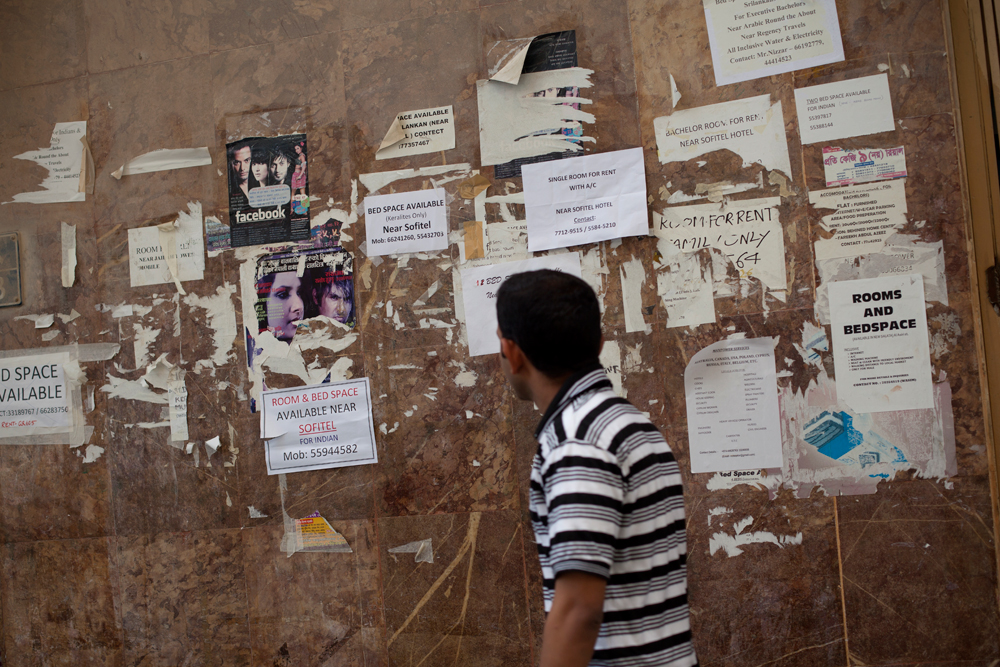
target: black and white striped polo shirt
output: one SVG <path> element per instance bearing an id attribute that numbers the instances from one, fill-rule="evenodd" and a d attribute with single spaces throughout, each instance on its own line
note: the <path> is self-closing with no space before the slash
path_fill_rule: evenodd
<path id="1" fill-rule="evenodd" d="M 563 571 L 584 571 L 607 579 L 603 619 L 591 666 L 688 667 L 698 664 L 691 641 L 687 599 L 685 522 L 681 474 L 668 445 L 654 425 L 632 405 L 616 395 L 603 369 L 597 365 L 571 377 L 552 401 L 535 432 L 540 445 L 533 464 L 530 487 L 530 509 L 542 567 L 546 613 L 551 609 L 556 576 Z"/>

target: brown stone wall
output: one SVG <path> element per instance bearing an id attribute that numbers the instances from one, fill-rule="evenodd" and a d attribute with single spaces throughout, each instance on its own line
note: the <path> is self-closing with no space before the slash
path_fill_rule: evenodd
<path id="1" fill-rule="evenodd" d="M 380 462 L 376 465 L 268 477 L 256 417 L 248 409 L 249 382 L 242 334 L 236 336 L 226 364 L 198 366 L 216 350 L 202 297 L 230 298 L 241 328 L 240 251 L 207 258 L 204 280 L 184 284 L 191 298 L 177 297 L 173 286 L 130 287 L 127 229 L 172 219 L 191 202 L 201 202 L 207 215 L 226 216 L 225 141 L 240 134 L 302 130 L 308 133 L 313 214 L 350 207 L 353 178 L 375 171 L 479 161 L 476 80 L 486 75 L 485 50 L 496 40 L 575 28 L 581 66 L 593 70 L 591 150 L 645 148 L 648 191 L 658 209 L 661 185 L 692 193 L 697 183 L 753 179 L 759 170 L 722 151 L 689 163 L 659 165 L 652 120 L 671 111 L 671 74 L 687 108 L 769 93 L 783 107 L 793 174 L 781 206 L 789 290 L 784 304 L 753 288 L 716 301 L 718 324 L 668 330 L 656 288 L 654 239 L 636 238 L 581 248 L 598 253 L 604 273 L 605 337 L 635 352 L 623 372 L 629 399 L 651 414 L 688 471 L 683 371 L 693 353 L 734 332 L 782 338 L 777 357 L 795 358 L 803 322 L 812 321 L 816 276 L 812 251 L 820 216 L 808 206 L 808 191 L 825 186 L 818 145 L 800 146 L 793 88 L 878 73 L 888 66 L 896 131 L 838 142 L 845 147 L 906 146 L 909 234 L 944 245 L 950 305 L 931 304 L 927 316 L 960 325 L 934 360 L 934 376 L 945 370 L 953 395 L 959 475 L 949 480 L 918 479 L 902 473 L 872 495 L 832 497 L 749 487 L 709 492 L 708 476 L 685 473 L 692 624 L 701 665 L 992 665 L 1000 655 L 1000 634 L 982 402 L 949 58 L 941 0 L 838 1 L 846 62 L 716 88 L 701 2 L 639 0 L 367 0 L 242 1 L 8 0 L 0 6 L 0 201 L 37 187 L 45 171 L 11 156 L 47 145 L 54 122 L 86 120 L 96 168 L 95 190 L 85 203 L 0 206 L 0 231 L 20 232 L 23 305 L 0 310 L 0 350 L 79 343 L 120 343 L 121 350 L 111 361 L 83 363 L 95 399 L 86 417 L 102 455 L 84 463 L 82 447 L 0 445 L 0 586 L 3 665 L 429 665 L 531 665 L 537 660 L 542 625 L 541 582 L 525 503 L 536 413 L 507 390 L 494 357 L 469 358 L 454 311 L 452 265 L 458 263 L 457 245 L 433 258 L 373 262 L 358 252 L 359 338 L 342 352 L 317 354 L 321 366 L 347 354 L 352 376 L 371 378 Z M 139 379 L 133 344 L 138 328 L 161 330 L 148 350 L 187 371 L 190 435 L 199 457 L 169 446 L 169 428 L 141 426 L 165 420 L 160 404 L 113 398 L 100 389 L 112 378 Z M 374 153 L 396 112 L 454 104 L 458 143 L 450 152 L 375 162 Z M 708 550 L 715 506 L 753 517 L 752 530 L 804 535 L 801 546 L 752 545 L 736 558 Z M 354 553 L 281 553 L 282 512 L 296 518 L 317 511 L 345 536 Z M 215 165 L 114 180 L 110 174 L 128 159 L 154 149 L 209 146 Z M 652 333 L 625 333 L 619 267 L 635 257 L 644 262 L 643 313 Z M 60 222 L 77 225 L 79 265 L 74 287 L 60 285 Z M 413 302 L 437 280 L 441 287 L 427 303 L 450 328 L 423 327 Z M 387 549 L 427 537 L 433 541 L 433 564 Z M 70 312 L 81 317 L 43 330 L 16 315 Z M 474 217 L 472 202 L 455 197 L 448 217 L 453 231 Z M 781 382 L 804 387 L 814 370 L 799 362 Z M 490 194 L 521 191 L 520 179 L 495 180 Z M 363 221 L 350 228 L 346 248 L 357 253 Z M 113 317 L 108 305 L 140 305 L 131 316 Z M 293 386 L 303 381 L 288 375 L 268 378 L 272 386 Z M 780 195 L 767 180 L 747 197 Z M 223 446 L 211 456 L 202 443 L 219 435 Z M 475 384 L 455 383 L 459 371 L 473 371 Z M 383 304 L 391 299 L 400 318 L 397 326 Z"/>

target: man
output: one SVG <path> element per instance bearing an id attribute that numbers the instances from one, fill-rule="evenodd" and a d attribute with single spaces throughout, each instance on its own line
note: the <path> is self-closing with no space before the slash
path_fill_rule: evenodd
<path id="1" fill-rule="evenodd" d="M 594 292 L 584 281 L 565 273 L 545 270 L 512 275 L 498 289 L 497 306 L 502 368 L 519 399 L 532 400 L 544 414 L 534 434 L 540 445 L 533 463 L 530 486 L 530 508 L 542 569 L 546 613 L 540 667 L 628 666 L 633 667 L 688 667 L 698 664 L 691 642 L 686 589 L 686 541 L 681 476 L 673 455 L 660 433 L 636 408 L 616 395 L 598 359 L 602 344 L 599 307 Z"/>
<path id="2" fill-rule="evenodd" d="M 242 141 L 230 146 L 230 159 L 231 177 L 230 181 L 231 199 L 230 207 L 233 208 L 235 202 L 243 203 L 235 207 L 239 209 L 248 206 L 249 186 L 248 182 L 251 168 L 252 152 L 249 142 Z"/>

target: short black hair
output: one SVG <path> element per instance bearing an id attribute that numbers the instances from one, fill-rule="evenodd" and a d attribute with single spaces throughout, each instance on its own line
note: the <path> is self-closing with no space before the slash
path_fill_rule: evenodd
<path id="1" fill-rule="evenodd" d="M 535 367 L 549 377 L 558 377 L 576 372 L 598 362 L 601 343 L 601 315 L 596 295 L 588 283 L 570 274 L 546 269 L 511 275 L 499 288 L 497 296 L 497 320 L 502 336 L 516 343 Z"/>

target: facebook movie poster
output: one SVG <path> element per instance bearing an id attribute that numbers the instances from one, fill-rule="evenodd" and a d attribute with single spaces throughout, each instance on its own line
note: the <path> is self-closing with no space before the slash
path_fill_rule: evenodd
<path id="1" fill-rule="evenodd" d="M 229 173 L 230 227 L 232 247 L 249 246 L 309 239 L 310 233 L 306 135 L 296 134 L 270 138 L 246 138 L 227 144 L 227 161 Z"/>
<path id="2" fill-rule="evenodd" d="M 302 252 L 266 255 L 258 260 L 255 278 L 257 296 L 255 306 L 259 332 L 270 331 L 277 339 L 288 342 L 294 337 L 298 321 L 322 315 L 351 327 L 355 325 L 355 303 L 353 277 L 353 259 L 350 253 L 339 246 Z M 300 275 L 300 261 L 303 267 Z"/>

